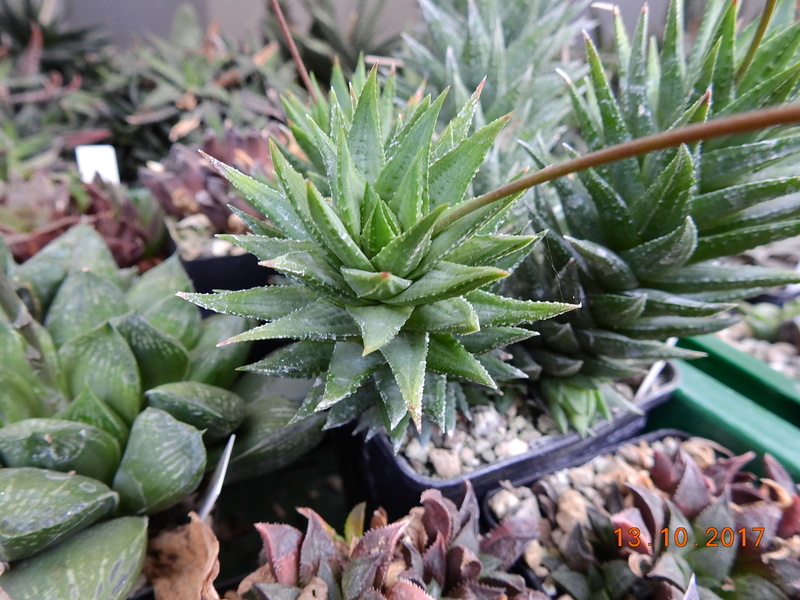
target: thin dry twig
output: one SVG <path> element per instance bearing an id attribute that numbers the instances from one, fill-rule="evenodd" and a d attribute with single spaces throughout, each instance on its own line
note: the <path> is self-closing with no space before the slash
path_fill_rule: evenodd
<path id="1" fill-rule="evenodd" d="M 296 66 L 301 79 L 311 98 L 315 103 L 318 100 L 316 92 L 310 80 L 309 74 L 291 34 L 288 24 L 278 0 L 270 0 L 271 7 L 276 16 L 283 36 L 286 42 Z"/>

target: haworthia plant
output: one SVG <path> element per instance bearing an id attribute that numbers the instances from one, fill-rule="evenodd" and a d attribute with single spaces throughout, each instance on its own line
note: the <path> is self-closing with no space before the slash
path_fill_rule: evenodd
<path id="1" fill-rule="evenodd" d="M 504 292 L 519 298 L 539 298 L 582 303 L 582 309 L 532 327 L 542 334 L 523 343 L 516 351 L 520 367 L 532 375 L 541 374 L 541 390 L 560 424 L 587 430 L 598 412 L 606 413 L 605 396 L 598 391 L 603 381 L 640 373 L 642 368 L 664 358 L 690 358 L 692 354 L 662 343 L 666 338 L 712 332 L 731 325 L 730 302 L 755 294 L 767 288 L 799 281 L 798 273 L 718 264 L 717 259 L 800 233 L 800 181 L 794 173 L 782 174 L 770 168 L 789 159 L 796 160 L 800 147 L 799 129 L 783 127 L 730 136 L 669 149 L 583 171 L 578 177 L 558 180 L 537 195 L 529 215 L 534 230 L 548 232 L 523 265 L 502 286 Z M 736 2 L 709 1 L 705 21 L 688 59 L 684 53 L 681 1 L 672 2 L 662 49 L 647 39 L 647 10 L 643 11 L 632 39 L 628 39 L 617 16 L 619 87 L 613 88 L 592 42 L 586 39 L 589 74 L 584 95 L 570 83 L 575 115 L 586 144 L 592 150 L 733 113 L 791 102 L 798 97 L 800 74 L 800 24 L 776 23 L 763 40 L 753 36 L 753 28 L 741 34 L 736 32 Z M 756 51 L 749 64 L 744 58 L 748 45 Z M 547 160 L 531 149 L 537 162 Z"/>
<path id="2" fill-rule="evenodd" d="M 342 81 L 335 80 L 329 100 L 319 99 L 308 113 L 292 112 L 293 130 L 312 165 L 312 180 L 306 180 L 275 145 L 271 151 L 277 179 L 275 186 L 258 182 L 217 161 L 216 166 L 271 223 L 250 222 L 254 235 L 227 237 L 291 280 L 288 284 L 242 291 L 182 295 L 203 307 L 267 322 L 227 341 L 285 338 L 299 341 L 247 368 L 267 374 L 318 378 L 295 418 L 328 409 L 332 424 L 361 416 L 362 424 L 373 432 L 385 427 L 397 439 L 403 435 L 409 419 L 420 429 L 424 420 L 450 430 L 461 393 L 458 382 L 466 381 L 495 388 L 491 353 L 506 342 L 529 334 L 517 327 L 574 308 L 569 304 L 511 300 L 491 293 L 486 286 L 506 276 L 537 238 L 498 233 L 496 224 L 518 199 L 517 195 L 454 219 L 447 219 L 467 198 L 468 185 L 507 118 L 500 118 L 470 134 L 475 97 L 438 137 L 433 134 L 444 96 L 411 104 L 397 115 L 391 77 L 382 91 L 375 70 L 354 80 L 352 97 Z"/>

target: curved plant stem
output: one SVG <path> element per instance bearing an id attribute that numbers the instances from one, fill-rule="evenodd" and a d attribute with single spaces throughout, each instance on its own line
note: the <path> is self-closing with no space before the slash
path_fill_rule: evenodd
<path id="1" fill-rule="evenodd" d="M 770 21 L 777 4 L 777 0 L 767 0 L 766 4 L 762 13 L 759 24 L 747 53 L 744 58 L 736 74 L 736 81 L 739 82 L 744 76 L 751 64 L 767 30 Z"/>
<path id="2" fill-rule="evenodd" d="M 459 205 L 437 222 L 434 233 L 438 233 L 460 218 L 494 202 L 543 183 L 583 170 L 613 162 L 668 148 L 718 137 L 760 130 L 776 126 L 800 123 L 800 105 L 791 105 L 778 108 L 757 110 L 674 129 L 605 148 L 558 164 L 550 165 L 534 173 L 522 177 L 483 195 Z"/>
<path id="3" fill-rule="evenodd" d="M 291 34 L 283 12 L 281 8 L 278 0 L 270 0 L 270 5 L 277 18 L 280 28 L 288 47 L 304 86 L 315 103 L 318 100 L 316 92 L 310 80 L 309 74 Z"/>

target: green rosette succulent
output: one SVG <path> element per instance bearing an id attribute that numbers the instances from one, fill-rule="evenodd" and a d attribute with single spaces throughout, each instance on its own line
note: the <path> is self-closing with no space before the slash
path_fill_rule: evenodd
<path id="1" fill-rule="evenodd" d="M 386 427 L 398 444 L 410 419 L 419 430 L 427 422 L 452 430 L 456 409 L 464 403 L 461 381 L 495 388 L 498 379 L 524 375 L 497 358 L 496 350 L 533 333 L 518 326 L 574 309 L 570 304 L 514 300 L 492 293 L 486 286 L 508 275 L 537 237 L 502 234 L 497 225 L 520 197 L 516 194 L 476 210 L 458 210 L 467 203 L 469 185 L 506 118 L 500 118 L 470 134 L 477 93 L 439 136 L 434 130 L 445 95 L 413 102 L 398 112 L 394 103 L 394 77 L 381 89 L 375 69 L 366 76 L 363 72 L 352 83 L 353 94 L 335 77 L 329 100 L 319 99 L 306 111 L 290 110 L 293 132 L 307 160 L 290 159 L 273 144 L 272 156 L 277 182 L 273 185 L 256 181 L 217 161 L 217 167 L 269 222 L 242 215 L 254 235 L 225 236 L 289 279 L 285 285 L 211 294 L 182 294 L 186 298 L 211 310 L 261 319 L 267 323 L 228 340 L 293 339 L 297 342 L 245 369 L 271 375 L 315 378 L 315 382 L 295 419 L 329 409 L 328 428 L 358 417 L 371 434 Z M 309 174 L 306 180 L 293 165 Z"/>
<path id="2" fill-rule="evenodd" d="M 798 128 L 774 127 L 680 146 L 591 168 L 538 189 L 526 216 L 535 231 L 547 231 L 545 238 L 501 289 L 510 296 L 580 303 L 582 308 L 558 319 L 533 326 L 541 335 L 517 347 L 518 365 L 540 381 L 540 389 L 560 425 L 586 431 L 599 414 L 609 414 L 602 382 L 635 375 L 659 359 L 691 358 L 694 354 L 662 343 L 669 338 L 709 333 L 732 325 L 731 303 L 776 286 L 798 281 L 798 273 L 758 267 L 719 264 L 724 257 L 800 233 L 800 178 L 785 168 L 800 152 Z M 745 111 L 788 104 L 798 98 L 800 25 L 782 24 L 777 16 L 762 38 L 751 29 L 737 33 L 737 4 L 720 0 L 708 3 L 705 21 L 689 54 L 684 53 L 682 2 L 672 2 L 662 48 L 649 41 L 647 11 L 643 12 L 633 37 L 629 40 L 618 17 L 617 26 L 618 85 L 613 85 L 590 39 L 586 43 L 589 72 L 583 93 L 569 82 L 575 112 L 586 147 L 595 150 Z M 531 150 L 542 166 L 550 160 Z M 789 2 L 778 7 L 785 14 Z"/>

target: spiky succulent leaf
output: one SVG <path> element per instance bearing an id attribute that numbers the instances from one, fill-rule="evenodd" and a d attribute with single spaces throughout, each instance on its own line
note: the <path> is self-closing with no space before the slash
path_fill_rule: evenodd
<path id="1" fill-rule="evenodd" d="M 614 378 L 631 365 L 646 365 L 659 358 L 678 357 L 678 350 L 661 344 L 668 337 L 715 331 L 734 322 L 722 312 L 731 307 L 723 303 L 743 298 L 770 287 L 798 281 L 798 273 L 720 265 L 712 261 L 764 243 L 797 235 L 796 180 L 770 171 L 771 164 L 799 155 L 797 129 L 785 128 L 716 139 L 704 144 L 686 145 L 588 171 L 571 180 L 558 180 L 546 190 L 538 190 L 530 217 L 534 229 L 548 229 L 547 234 L 512 277 L 501 282 L 500 290 L 518 298 L 581 301 L 582 308 L 558 319 L 571 326 L 571 334 L 553 331 L 550 323 L 535 324 L 532 328 L 542 334 L 524 342 L 529 356 L 542 368 L 542 378 L 567 378 L 560 384 L 542 382 L 542 388 L 559 418 L 575 413 L 582 428 L 595 417 L 575 410 L 575 404 L 591 409 L 591 404 L 577 400 L 584 392 L 567 393 L 575 384 L 568 379 L 577 372 L 597 378 Z M 793 101 L 798 97 L 796 42 L 776 17 L 747 67 L 743 59 L 753 33 L 736 33 L 736 2 L 716 0 L 707 3 L 704 24 L 689 54 L 684 54 L 682 2 L 672 2 L 661 49 L 646 38 L 648 11 L 643 11 L 632 40 L 619 25 L 616 30 L 620 85 L 614 89 L 594 47 L 587 37 L 587 53 L 590 70 L 583 89 L 568 81 L 575 115 L 589 150 L 754 107 L 774 106 Z M 528 147 L 540 167 L 551 161 L 539 151 Z"/>
<path id="2" fill-rule="evenodd" d="M 405 118 L 384 119 L 392 90 L 381 87 L 375 70 L 352 83 L 354 95 L 341 104 L 337 91 L 308 108 L 289 100 L 294 129 L 309 162 L 295 161 L 286 149 L 271 146 L 277 181 L 271 186 L 246 177 L 231 167 L 216 162 L 218 169 L 267 217 L 284 238 L 261 234 L 226 237 L 289 278 L 288 285 L 212 294 L 180 294 L 185 298 L 216 311 L 262 319 L 268 322 L 223 342 L 278 338 L 302 341 L 250 367 L 253 371 L 294 376 L 322 376 L 301 408 L 301 415 L 336 407 L 339 418 L 360 387 L 375 384 L 379 392 L 374 399 L 386 428 L 401 435 L 401 425 L 408 416 L 419 429 L 426 415 L 440 415 L 444 385 L 431 394 L 426 383 L 441 375 L 494 387 L 493 377 L 473 354 L 487 352 L 507 340 L 523 337 L 519 331 L 496 330 L 491 337 L 463 345 L 455 336 L 477 333 L 483 328 L 515 327 L 572 309 L 569 304 L 515 301 L 482 291 L 487 285 L 508 275 L 508 270 L 496 267 L 508 256 L 526 252 L 536 238 L 496 233 L 496 222 L 518 198 L 508 198 L 456 218 L 451 211 L 467 202 L 470 182 L 506 119 L 498 119 L 470 134 L 475 97 L 440 138 L 433 133 L 445 96 L 414 102 Z M 495 371 L 506 377 L 523 373 L 498 367 Z M 360 413 L 366 408 L 361 397 L 352 401 Z M 321 172 L 310 157 L 324 158 Z M 300 164 L 308 180 L 292 165 Z"/>

